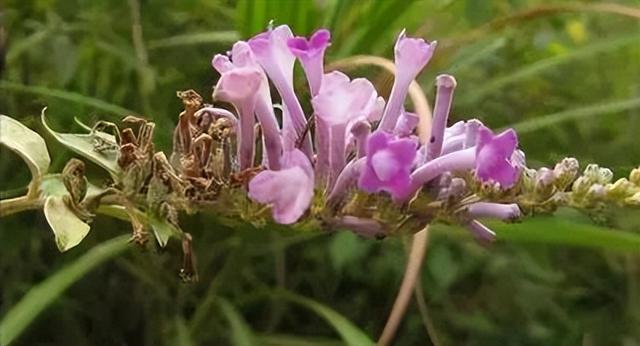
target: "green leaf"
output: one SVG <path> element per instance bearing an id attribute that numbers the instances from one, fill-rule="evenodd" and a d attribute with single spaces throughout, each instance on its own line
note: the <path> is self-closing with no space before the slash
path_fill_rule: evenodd
<path id="1" fill-rule="evenodd" d="M 138 113 L 131 110 L 109 103 L 99 99 L 72 92 L 57 89 L 53 89 L 41 86 L 30 86 L 12 82 L 4 81 L 0 81 L 0 90 L 5 90 L 25 93 L 57 98 L 71 102 L 92 107 L 96 109 L 111 113 L 120 116 Z"/>
<path id="2" fill-rule="evenodd" d="M 225 298 L 217 297 L 217 303 L 222 313 L 230 324 L 232 344 L 236 346 L 247 346 L 256 345 L 255 341 L 256 339 L 251 329 L 237 309 L 229 302 Z"/>
<path id="3" fill-rule="evenodd" d="M 630 36 L 625 36 L 615 39 L 607 39 L 590 44 L 580 48 L 575 49 L 565 54 L 555 56 L 535 62 L 507 75 L 495 78 L 482 85 L 467 96 L 460 98 L 457 102 L 458 105 L 465 105 L 477 102 L 486 96 L 511 84 L 540 74 L 559 65 L 573 61 L 590 57 L 596 54 L 605 52 L 609 52 L 615 49 L 640 42 L 640 35 L 635 34 Z"/>
<path id="4" fill-rule="evenodd" d="M 238 32 L 234 31 L 215 31 L 211 32 L 194 33 L 182 35 L 178 35 L 156 40 L 149 41 L 147 45 L 147 49 L 152 49 L 172 47 L 213 43 L 231 43 L 241 39 Z"/>
<path id="5" fill-rule="evenodd" d="M 168 242 L 171 237 L 179 237 L 182 232 L 174 226 L 165 220 L 160 219 L 149 215 L 148 219 L 154 233 L 154 235 L 160 247 L 164 248 Z"/>
<path id="6" fill-rule="evenodd" d="M 42 282 L 31 288 L 19 302 L 9 310 L 0 322 L 0 345 L 7 346 L 14 342 L 36 318 L 41 313 L 61 296 L 65 290 L 97 266 L 110 259 L 119 255 L 128 248 L 129 236 L 125 235 L 114 238 L 91 249 L 84 255 L 55 273 Z"/>
<path id="7" fill-rule="evenodd" d="M 611 101 L 588 106 L 580 108 L 571 109 L 560 112 L 537 117 L 513 124 L 506 127 L 512 127 L 520 134 L 536 131 L 547 127 L 554 126 L 560 123 L 605 114 L 610 114 L 624 111 L 636 108 L 640 108 L 640 97 L 631 99 Z"/>
<path id="8" fill-rule="evenodd" d="M 34 179 L 38 179 L 46 173 L 51 162 L 47 148 L 44 139 L 38 134 L 11 117 L 0 115 L 0 143 L 6 146 L 10 149 L 15 152 L 25 161 L 29 168 Z"/>
<path id="9" fill-rule="evenodd" d="M 597 248 L 622 252 L 640 253 L 640 234 L 612 229 L 599 226 L 568 221 L 557 217 L 546 216 L 533 218 L 518 224 L 507 224 L 495 222 L 489 222 L 490 227 L 495 230 L 499 241 L 527 242 Z"/>
<path id="10" fill-rule="evenodd" d="M 321 317 L 332 326 L 341 337 L 347 345 L 358 346 L 374 345 L 375 343 L 361 330 L 346 318 L 335 311 L 324 305 L 311 299 L 304 297 L 285 291 L 278 291 L 274 293 L 276 298 L 280 298 L 302 306 L 312 311 Z"/>
<path id="11" fill-rule="evenodd" d="M 341 271 L 344 267 L 350 263 L 358 261 L 364 257 L 373 244 L 371 241 L 365 241 L 353 233 L 348 231 L 341 231 L 336 234 L 332 238 L 328 249 L 333 266 L 337 271 Z"/>
<path id="12" fill-rule="evenodd" d="M 193 346 L 194 344 L 192 339 L 188 328 L 184 320 L 181 316 L 177 316 L 175 320 L 175 337 L 173 345 L 180 346 Z"/>
<path id="13" fill-rule="evenodd" d="M 98 131 L 93 134 L 78 134 L 60 133 L 51 129 L 46 122 L 45 109 L 42 110 L 41 119 L 44 126 L 53 137 L 62 144 L 83 157 L 97 164 L 109 172 L 116 179 L 121 171 L 117 163 L 117 150 L 112 150 L 96 151 L 94 142 L 96 137 L 112 146 L 117 147 L 116 139 L 113 135 Z"/>
<path id="14" fill-rule="evenodd" d="M 57 196 L 59 197 L 69 195 L 69 193 L 66 189 L 61 179 L 62 175 L 60 174 L 49 174 L 44 176 L 40 182 L 40 190 L 43 197 Z M 88 182 L 87 197 L 92 197 L 104 192 L 104 189 L 98 187 Z"/>
<path id="15" fill-rule="evenodd" d="M 346 344 L 339 340 L 325 339 L 327 338 L 303 337 L 294 335 L 276 334 L 264 334 L 258 335 L 258 339 L 261 345 L 268 346 L 343 346 Z"/>
<path id="16" fill-rule="evenodd" d="M 90 226 L 79 218 L 67 205 L 64 201 L 63 197 L 55 196 L 51 196 L 46 199 L 44 206 L 44 213 L 47 220 L 54 233 L 57 247 L 62 253 L 78 245 L 86 236 L 90 230 Z"/>
<path id="17" fill-rule="evenodd" d="M 539 243 L 560 246 L 582 247 L 619 252 L 634 253 L 640 253 L 640 234 L 636 233 L 598 226 L 593 224 L 573 221 L 557 216 L 537 216 L 515 224 L 509 224 L 497 221 L 486 221 L 487 225 L 497 233 L 497 242 L 532 243 Z M 471 238 L 470 233 L 459 226 L 453 226 L 441 224 L 436 224 L 431 229 L 437 233 Z"/>

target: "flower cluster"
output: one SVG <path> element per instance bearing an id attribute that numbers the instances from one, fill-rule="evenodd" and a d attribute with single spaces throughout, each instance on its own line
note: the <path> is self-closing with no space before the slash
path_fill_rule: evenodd
<path id="1" fill-rule="evenodd" d="M 495 217 L 507 220 L 517 219 L 521 213 L 517 205 L 483 200 L 467 203 L 462 200 L 473 193 L 466 185 L 475 185 L 461 178 L 469 174 L 473 181 L 494 186 L 505 191 L 515 186 L 524 168 L 524 156 L 517 148 L 517 134 L 511 129 L 496 134 L 476 119 L 446 127 L 456 82 L 452 76 L 442 75 L 436 79 L 437 90 L 432 130 L 429 140 L 421 144 L 416 133 L 418 116 L 406 110 L 404 106 L 410 84 L 428 63 L 436 49 L 436 43 L 406 36 L 404 32 L 400 33 L 395 44 L 395 79 L 387 102 L 378 94 L 373 84 L 365 78 L 352 78 L 339 71 L 324 72 L 324 52 L 330 45 L 330 33 L 322 28 L 307 38 L 294 36 L 289 26 L 283 25 L 267 30 L 246 41 L 238 41 L 226 55 L 216 54 L 211 63 L 220 76 L 213 94 L 214 101 L 229 103 L 235 108 L 237 117 L 233 115 L 235 151 L 233 169 L 238 174 L 259 166 L 265 169 L 248 180 L 248 197 L 255 202 L 271 206 L 273 220 L 284 225 L 298 222 L 312 209 L 312 214 L 326 225 L 343 225 L 367 235 L 374 224 L 383 229 L 393 223 L 383 209 L 400 211 L 422 199 L 415 197 L 421 194 L 432 196 L 434 201 L 447 194 L 450 206 L 457 208 L 455 220 L 466 225 L 483 239 L 492 233 L 476 219 L 482 217 Z M 312 116 L 306 116 L 294 87 L 293 69 L 297 59 L 301 64 L 308 83 Z M 273 104 L 270 83 L 277 91 L 281 106 Z M 222 113 L 222 109 L 209 107 L 207 112 Z M 448 184 L 443 183 L 443 177 L 449 177 Z M 255 158 L 259 150 L 263 157 Z M 314 209 L 314 200 L 319 201 Z"/>

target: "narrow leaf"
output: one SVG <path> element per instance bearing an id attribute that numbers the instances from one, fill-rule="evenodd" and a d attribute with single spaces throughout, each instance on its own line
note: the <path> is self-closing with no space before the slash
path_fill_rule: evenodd
<path id="1" fill-rule="evenodd" d="M 0 143 L 6 146 L 10 149 L 15 152 L 25 161 L 29 168 L 34 179 L 38 179 L 46 173 L 51 162 L 45 142 L 41 136 L 16 120 L 4 115 L 0 115 Z"/>
<path id="2" fill-rule="evenodd" d="M 508 126 L 514 128 L 519 134 L 531 132 L 559 124 L 563 122 L 591 117 L 604 114 L 608 114 L 620 112 L 636 108 L 640 108 L 640 97 L 624 100 L 619 100 L 596 104 L 580 108 L 572 109 L 556 113 L 541 116 L 519 122 Z"/>
<path id="3" fill-rule="evenodd" d="M 120 169 L 117 163 L 117 145 L 115 136 L 97 130 L 94 134 L 78 134 L 60 133 L 52 130 L 46 122 L 45 112 L 46 108 L 42 110 L 41 119 L 44 126 L 51 135 L 62 144 L 78 154 L 102 167 L 106 170 L 115 178 L 119 175 Z M 103 150 L 96 150 L 96 145 L 111 147 Z"/>
<path id="4" fill-rule="evenodd" d="M 373 345 L 375 344 L 363 331 L 358 328 L 349 320 L 335 311 L 316 301 L 285 291 L 277 291 L 275 294 L 276 297 L 295 303 L 312 311 L 321 317 L 333 327 L 347 345 L 358 346 Z"/>
<path id="5" fill-rule="evenodd" d="M 635 34 L 630 36 L 626 36 L 614 39 L 607 39 L 584 46 L 584 47 L 575 49 L 568 53 L 541 60 L 526 66 L 507 75 L 490 80 L 475 90 L 466 97 L 459 99 L 458 105 L 473 103 L 498 90 L 508 85 L 530 77 L 538 75 L 559 65 L 573 61 L 587 58 L 600 53 L 607 52 L 629 45 L 640 43 L 640 35 Z"/>
<path id="6" fill-rule="evenodd" d="M 232 344 L 236 346 L 247 346 L 256 345 L 255 340 L 256 339 L 251 329 L 237 309 L 229 302 L 225 298 L 217 297 L 217 302 L 220 310 L 229 323 L 231 330 L 231 334 Z"/>
<path id="7" fill-rule="evenodd" d="M 14 342 L 36 318 L 41 313 L 61 296 L 65 290 L 93 269 L 104 262 L 124 252 L 128 247 L 129 235 L 124 235 L 112 239 L 91 249 L 81 257 L 50 276 L 42 282 L 31 288 L 21 300 L 7 312 L 0 322 L 0 345 L 7 346 Z"/>
<path id="8" fill-rule="evenodd" d="M 491 227 L 496 231 L 498 240 L 517 242 L 528 242 L 606 249 L 621 252 L 640 253 L 640 234 L 612 229 L 589 224 L 577 223 L 549 216 L 550 217 L 538 217 L 530 219 L 525 222 L 518 224 L 490 223 Z"/>
<path id="9" fill-rule="evenodd" d="M 216 43 L 229 43 L 234 42 L 240 39 L 239 33 L 235 31 L 216 31 L 212 32 L 192 33 L 191 34 L 179 35 L 169 37 L 162 39 L 150 41 L 147 46 L 150 49 L 165 48 L 179 46 L 194 45 Z"/>
<path id="10" fill-rule="evenodd" d="M 12 82 L 4 81 L 0 81 L 0 90 L 4 90 L 38 95 L 57 98 L 71 102 L 92 107 L 107 112 L 120 116 L 138 113 L 133 111 L 107 102 L 96 98 L 76 93 L 63 90 L 49 88 L 41 86 L 30 86 Z"/>
<path id="11" fill-rule="evenodd" d="M 63 197 L 53 196 L 47 198 L 44 205 L 44 213 L 47 220 L 54 233 L 57 247 L 62 253 L 78 245 L 86 236 L 90 230 L 90 226 L 79 218 L 67 205 L 64 201 Z"/>

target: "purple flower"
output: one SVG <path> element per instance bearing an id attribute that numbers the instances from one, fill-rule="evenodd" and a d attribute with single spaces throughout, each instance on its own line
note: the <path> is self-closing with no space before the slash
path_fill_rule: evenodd
<path id="1" fill-rule="evenodd" d="M 477 202 L 467 206 L 468 215 L 473 219 L 487 217 L 494 218 L 506 221 L 512 221 L 517 219 L 521 216 L 521 212 L 517 204 L 505 204 L 485 202 Z"/>
<path id="2" fill-rule="evenodd" d="M 436 79 L 437 93 L 434 108 L 434 115 L 432 124 L 431 135 L 427 149 L 427 160 L 430 160 L 441 155 L 442 151 L 446 126 L 453 98 L 453 92 L 456 86 L 456 81 L 454 77 L 449 75 L 439 75 Z"/>
<path id="3" fill-rule="evenodd" d="M 406 37 L 404 29 L 400 34 L 395 45 L 395 63 L 396 73 L 394 82 L 390 96 L 380 124 L 379 129 L 389 132 L 394 130 L 397 120 L 401 113 L 404 101 L 406 97 L 410 84 L 429 61 L 437 45 L 435 41 L 428 43 L 421 39 Z"/>
<path id="4" fill-rule="evenodd" d="M 257 63 L 249 46 L 246 42 L 240 41 L 234 44 L 231 54 L 232 61 L 225 55 L 215 55 L 212 61 L 212 66 L 220 73 L 221 77 L 215 90 L 214 96 L 222 100 L 233 103 L 240 115 L 239 144 L 239 157 L 241 169 L 245 169 L 251 166 L 253 154 L 254 138 L 253 128 L 254 120 L 253 116 L 254 110 L 262 128 L 264 145 L 266 153 L 266 164 L 271 169 L 279 169 L 282 150 L 282 141 L 279 129 L 272 105 L 268 82 L 264 72 Z"/>
<path id="5" fill-rule="evenodd" d="M 486 182 L 491 181 L 499 183 L 504 188 L 511 188 L 516 182 L 520 172 L 519 167 L 511 160 L 516 149 L 518 142 L 516 132 L 512 129 L 508 129 L 498 135 L 494 135 L 492 131 L 485 127 L 478 128 L 478 135 L 476 147 L 476 176 L 482 181 Z"/>
<path id="6" fill-rule="evenodd" d="M 330 175 L 330 188 L 345 164 L 345 147 L 347 132 L 347 125 L 361 118 L 365 118 L 372 112 L 377 102 L 377 93 L 370 81 L 360 78 L 350 81 L 348 77 L 340 72 L 335 71 L 325 75 L 319 94 L 312 99 L 312 103 L 316 116 L 323 121 L 330 130 L 329 153 Z"/>
<path id="7" fill-rule="evenodd" d="M 517 144 L 517 137 L 514 129 L 509 129 L 496 136 L 488 128 L 481 126 L 477 130 L 477 141 L 476 146 L 456 151 L 438 157 L 422 165 L 411 174 L 411 192 L 415 192 L 423 185 L 445 172 L 468 170 L 475 168 L 477 178 L 483 182 L 498 182 L 502 188 L 510 188 L 515 184 L 522 168 L 513 160 L 519 156 L 514 154 Z"/>
<path id="8" fill-rule="evenodd" d="M 257 94 L 262 81 L 261 71 L 255 66 L 248 65 L 242 66 L 237 66 L 230 62 L 227 57 L 220 55 L 216 55 L 213 60 L 214 67 L 222 74 L 214 90 L 213 99 L 220 100 L 231 103 L 235 106 L 239 115 L 239 121 L 240 125 L 237 129 L 238 145 L 238 159 L 241 171 L 251 167 L 253 163 L 254 153 L 254 128 L 255 120 L 254 113 Z"/>
<path id="9" fill-rule="evenodd" d="M 293 70 L 295 58 L 287 45 L 288 40 L 294 37 L 288 26 L 282 25 L 259 34 L 250 39 L 248 43 L 257 61 L 271 80 L 281 96 L 283 105 L 283 124 L 284 146 L 287 151 L 294 148 L 305 131 L 307 122 L 302 108 L 294 90 L 293 79 Z M 311 137 L 307 134 L 302 143 L 302 150 L 310 159 L 312 156 Z"/>
<path id="10" fill-rule="evenodd" d="M 410 173 L 416 154 L 417 145 L 416 141 L 409 139 L 397 139 L 393 136 L 383 131 L 376 131 L 369 137 L 367 149 L 366 167 L 362 170 L 358 184 L 359 188 L 370 193 L 385 191 L 390 193 L 394 199 L 400 200 L 406 198 L 410 192 Z"/>
<path id="11" fill-rule="evenodd" d="M 290 50 L 301 62 L 307 78 L 312 96 L 316 96 L 320 89 L 324 72 L 323 62 L 325 49 L 330 45 L 330 32 L 325 29 L 320 29 L 315 32 L 308 41 L 305 37 L 296 37 L 288 39 L 287 44 Z"/>
<path id="12" fill-rule="evenodd" d="M 278 171 L 273 171 L 269 170 L 261 172 L 252 179 L 249 184 L 249 198 L 256 202 L 271 205 L 273 218 L 277 223 L 284 224 L 289 224 L 294 223 L 303 215 L 310 205 L 314 194 L 314 175 L 312 166 L 307 157 L 299 150 L 295 149 L 287 152 L 283 156 L 282 169 Z"/>

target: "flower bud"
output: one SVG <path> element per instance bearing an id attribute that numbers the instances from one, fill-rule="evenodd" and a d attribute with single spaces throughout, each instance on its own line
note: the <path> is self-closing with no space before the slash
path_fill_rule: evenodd
<path id="1" fill-rule="evenodd" d="M 626 178 L 622 178 L 611 184 L 607 184 L 606 191 L 607 197 L 615 201 L 622 202 L 626 198 L 631 196 L 640 190 L 640 188 L 630 182 Z"/>
<path id="2" fill-rule="evenodd" d="M 613 177 L 613 173 L 610 169 L 606 168 L 602 168 L 595 164 L 589 164 L 585 169 L 583 176 L 590 180 L 594 183 L 606 184 L 610 183 Z"/>
<path id="3" fill-rule="evenodd" d="M 632 170 L 629 176 L 629 181 L 639 187 L 640 187 L 640 167 L 639 167 Z"/>
<path id="4" fill-rule="evenodd" d="M 637 192 L 631 196 L 626 198 L 624 202 L 625 202 L 625 204 L 633 206 L 640 206 L 640 191 Z"/>
<path id="5" fill-rule="evenodd" d="M 578 173 L 579 165 L 578 159 L 573 158 L 569 157 L 562 160 L 562 161 L 556 164 L 553 171 L 556 178 L 555 184 L 558 189 L 563 190 L 574 180 Z"/>

